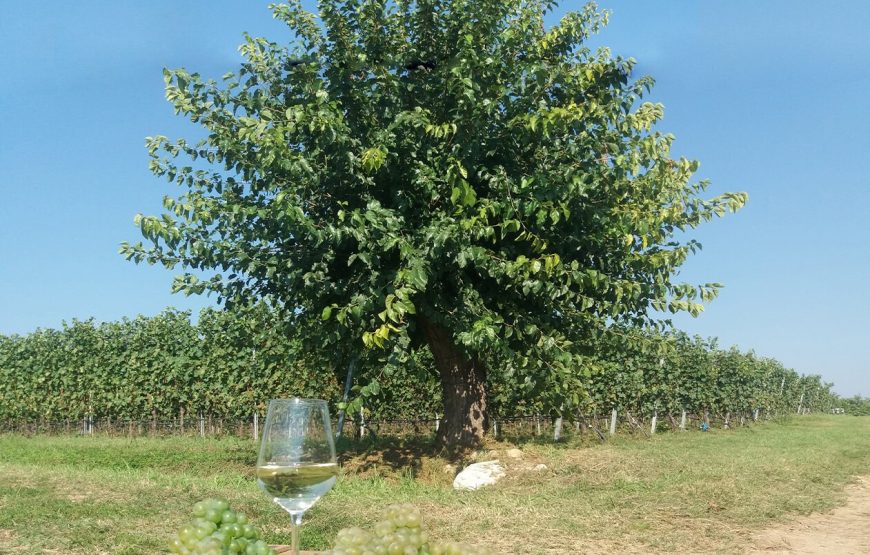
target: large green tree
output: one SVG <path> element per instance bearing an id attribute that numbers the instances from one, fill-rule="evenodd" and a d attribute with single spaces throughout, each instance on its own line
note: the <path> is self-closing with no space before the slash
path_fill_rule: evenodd
<path id="1" fill-rule="evenodd" d="M 320 0 L 318 18 L 296 2 L 271 7 L 275 17 L 287 24 L 292 36 L 277 42 L 247 36 L 240 50 L 246 61 L 218 83 L 180 69 L 165 72 L 167 97 L 177 111 L 205 129 L 205 139 L 195 144 L 159 136 L 147 139 L 152 171 L 183 187 L 178 198 L 165 198 L 165 215 L 136 217 L 147 244 L 124 244 L 121 251 L 130 259 L 186 269 L 174 288 L 189 293 L 214 292 L 229 303 L 267 297 L 319 348 L 376 349 L 395 359 L 422 345 L 429 346 L 441 379 L 445 416 L 440 439 L 451 445 L 466 445 L 478 442 L 487 427 L 487 372 L 531 395 L 540 395 L 550 409 L 568 411 L 583 400 L 582 347 L 588 338 L 614 324 L 649 324 L 660 311 L 699 311 L 718 286 L 676 283 L 674 274 L 698 244 L 675 235 L 744 204 L 745 194 L 731 193 L 707 200 L 699 198 L 707 183 L 692 181 L 698 163 L 668 156 L 673 137 L 653 129 L 664 113 L 661 105 L 640 101 L 653 80 L 631 77 L 634 61 L 584 47 L 584 40 L 606 23 L 607 16 L 591 3 L 548 28 L 544 17 L 556 7 L 552 0 Z"/>

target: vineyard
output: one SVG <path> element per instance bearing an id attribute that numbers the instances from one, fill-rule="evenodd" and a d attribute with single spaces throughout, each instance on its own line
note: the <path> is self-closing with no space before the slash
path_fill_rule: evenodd
<path id="1" fill-rule="evenodd" d="M 93 321 L 74 321 L 60 329 L 42 329 L 25 336 L 0 336 L 0 425 L 10 430 L 25 423 L 64 423 L 67 430 L 78 421 L 112 423 L 120 429 L 144 422 L 147 430 L 170 429 L 214 431 L 216 426 L 251 429 L 253 415 L 263 416 L 268 399 L 292 396 L 327 398 L 335 411 L 346 407 L 355 420 L 414 422 L 424 430 L 434 426 L 442 411 L 437 374 L 427 349 L 417 349 L 403 362 L 379 357 L 350 361 L 341 352 L 331 356 L 304 355 L 299 341 L 274 312 L 260 305 L 244 311 L 203 310 L 194 325 L 189 313 L 167 310 L 156 316 L 98 324 Z M 566 384 L 512 383 L 510 371 L 490 375 L 491 426 L 525 426 L 540 433 L 541 420 L 588 421 L 593 428 L 607 430 L 612 411 L 638 422 L 657 417 L 663 424 L 673 428 L 684 413 L 699 420 L 732 420 L 830 409 L 839 401 L 819 376 L 801 376 L 774 360 L 733 349 L 719 349 L 714 341 L 673 333 L 634 332 L 632 341 L 623 341 L 618 333 L 590 348 L 567 395 L 576 401 L 569 410 L 548 402 L 551 387 L 558 387 L 560 399 Z M 349 365 L 355 367 L 348 399 L 343 401 L 343 386 Z"/>

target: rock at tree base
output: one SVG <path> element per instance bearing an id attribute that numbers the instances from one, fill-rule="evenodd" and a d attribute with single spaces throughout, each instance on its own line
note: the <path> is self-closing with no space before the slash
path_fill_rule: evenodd
<path id="1" fill-rule="evenodd" d="M 498 460 L 472 464 L 461 471 L 455 478 L 453 484 L 454 489 L 459 490 L 475 490 L 488 485 L 494 484 L 505 476 L 505 472 Z"/>

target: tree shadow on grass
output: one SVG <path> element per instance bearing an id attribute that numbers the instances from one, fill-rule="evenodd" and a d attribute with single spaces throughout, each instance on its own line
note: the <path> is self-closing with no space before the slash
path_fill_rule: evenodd
<path id="1" fill-rule="evenodd" d="M 338 460 L 346 472 L 361 474 L 400 474 L 417 478 L 426 459 L 445 459 L 446 453 L 442 447 L 437 445 L 433 437 L 421 437 L 370 436 L 362 439 L 342 437 L 337 442 Z"/>

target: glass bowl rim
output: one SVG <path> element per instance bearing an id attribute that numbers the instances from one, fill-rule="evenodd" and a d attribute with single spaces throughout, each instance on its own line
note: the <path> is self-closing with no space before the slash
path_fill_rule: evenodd
<path id="1" fill-rule="evenodd" d="M 309 404 L 328 404 L 325 399 L 308 398 L 292 397 L 287 398 L 278 398 L 269 400 L 269 404 L 276 403 Z"/>

